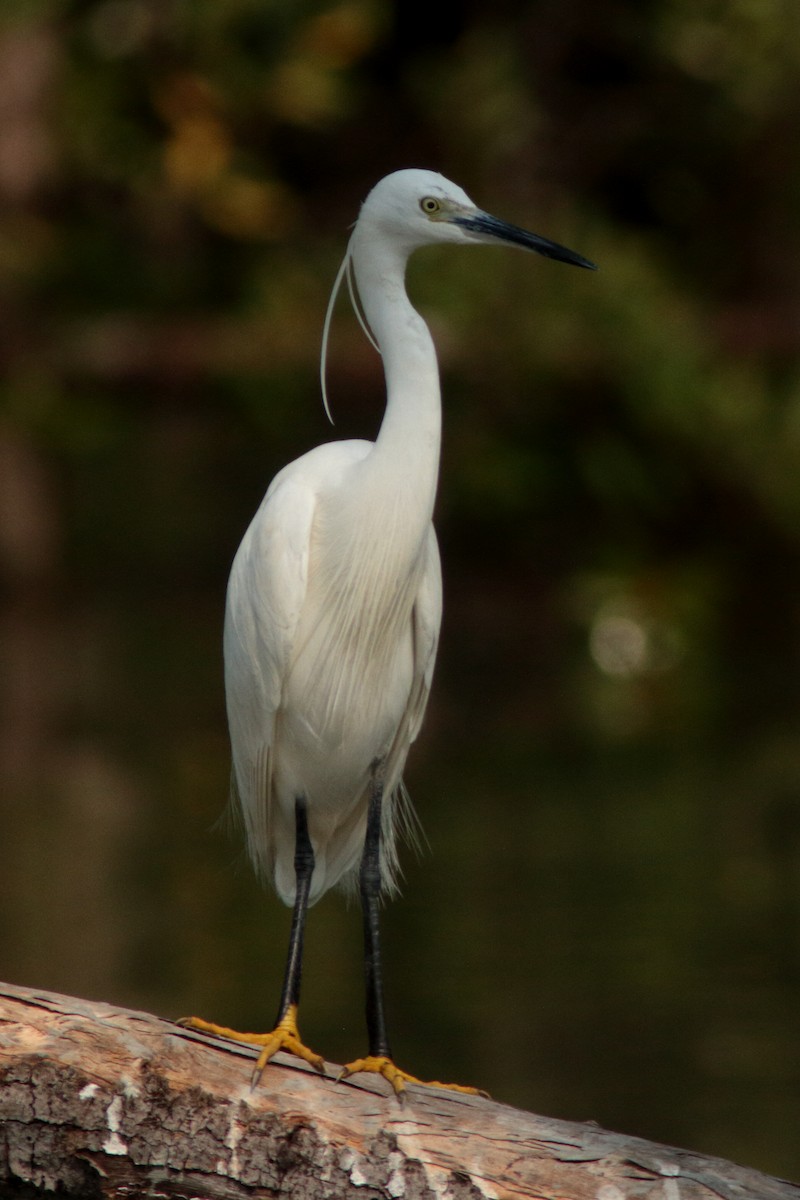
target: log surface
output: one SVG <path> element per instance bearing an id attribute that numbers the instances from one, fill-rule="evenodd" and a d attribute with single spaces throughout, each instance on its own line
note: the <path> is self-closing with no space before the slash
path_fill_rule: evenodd
<path id="1" fill-rule="evenodd" d="M 153 1015 L 0 983 L 0 1196 L 26 1198 L 54 1193 L 83 1200 L 158 1198 L 209 1200 L 485 1200 L 800 1200 L 800 1187 L 718 1159 L 606 1131 L 596 1126 L 548 1119 L 486 1100 L 411 1086 L 402 1107 L 383 1080 L 364 1077 L 339 1083 L 320 1077 L 298 1060 L 279 1054 L 254 1092 L 249 1085 L 255 1051 L 194 1033 Z"/>

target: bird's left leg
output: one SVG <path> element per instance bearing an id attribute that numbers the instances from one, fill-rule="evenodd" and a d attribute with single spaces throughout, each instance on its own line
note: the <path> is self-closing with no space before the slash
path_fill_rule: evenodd
<path id="1" fill-rule="evenodd" d="M 370 1072 L 380 1074 L 390 1082 L 398 1096 L 402 1098 L 406 1083 L 424 1084 L 425 1082 L 398 1068 L 393 1060 L 387 1033 L 384 1004 L 382 962 L 379 925 L 380 890 L 381 885 L 380 866 L 381 816 L 383 798 L 383 783 L 377 767 L 373 772 L 364 847 L 360 869 L 359 882 L 363 919 L 366 998 L 366 1016 L 369 1052 L 367 1056 L 347 1064 L 340 1073 L 339 1080 L 359 1072 Z M 426 1086 L 441 1087 L 472 1095 L 484 1094 L 473 1088 L 430 1081 Z"/>
<path id="2" fill-rule="evenodd" d="M 252 1076 L 252 1087 L 257 1084 L 265 1067 L 274 1054 L 282 1050 L 302 1058 L 324 1075 L 324 1060 L 301 1041 L 297 1025 L 297 1014 L 300 996 L 304 932 L 309 893 L 315 862 L 313 847 L 309 836 L 306 803 L 302 796 L 295 801 L 295 850 L 294 861 L 296 889 L 285 974 L 275 1026 L 268 1034 L 243 1033 L 215 1025 L 195 1017 L 185 1019 L 180 1023 L 194 1029 L 240 1042 L 262 1047 Z"/>

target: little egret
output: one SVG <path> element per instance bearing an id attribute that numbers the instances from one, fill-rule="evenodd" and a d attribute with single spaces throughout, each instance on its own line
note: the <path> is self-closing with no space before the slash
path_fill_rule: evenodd
<path id="1" fill-rule="evenodd" d="M 411 252 L 428 244 L 513 244 L 568 264 L 594 269 L 593 263 L 566 248 L 480 211 L 459 187 L 430 170 L 406 169 L 387 176 L 374 187 L 363 204 L 331 297 L 323 338 L 323 399 L 325 350 L 332 303 L 344 275 L 357 290 L 367 330 L 384 359 L 386 410 L 376 441 L 348 440 L 320 445 L 284 468 L 274 479 L 235 556 L 228 588 L 224 637 L 226 699 L 233 759 L 233 796 L 242 817 L 251 861 L 293 911 L 285 975 L 274 1029 L 265 1034 L 244 1034 L 189 1017 L 190 1027 L 261 1046 L 252 1083 L 279 1049 L 300 1056 L 324 1074 L 323 1059 L 301 1041 L 297 1023 L 306 909 L 335 884 L 358 884 L 363 911 L 368 1055 L 346 1065 L 341 1077 L 366 1070 L 384 1075 L 400 1095 L 407 1081 L 421 1082 L 394 1065 L 384 1015 L 379 925 L 379 896 L 397 889 L 397 837 L 408 817 L 401 777 L 409 749 L 419 731 L 429 694 L 439 632 L 442 602 L 439 556 L 432 520 L 439 466 L 441 409 L 437 358 L 429 330 L 408 299 L 403 282 Z"/>

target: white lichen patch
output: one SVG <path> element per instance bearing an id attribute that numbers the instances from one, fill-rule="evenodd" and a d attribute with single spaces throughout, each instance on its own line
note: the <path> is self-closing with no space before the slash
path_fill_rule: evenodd
<path id="1" fill-rule="evenodd" d="M 341 1152 L 339 1158 L 339 1165 L 344 1172 L 349 1172 L 355 1160 L 355 1152 L 348 1147 L 344 1147 Z"/>
<path id="2" fill-rule="evenodd" d="M 128 1153 L 128 1148 L 125 1142 L 119 1137 L 120 1121 L 123 1099 L 123 1095 L 119 1094 L 114 1096 L 106 1112 L 106 1121 L 109 1132 L 109 1136 L 103 1144 L 102 1148 L 104 1152 L 110 1155 L 124 1155 Z"/>
<path id="3" fill-rule="evenodd" d="M 396 1169 L 390 1174 L 386 1188 L 388 1195 L 396 1200 L 401 1200 L 405 1195 L 406 1190 L 405 1185 L 405 1177 L 403 1172 Z"/>
<path id="4" fill-rule="evenodd" d="M 122 1094 L 129 1099 L 134 1099 L 140 1096 L 141 1092 L 141 1088 L 134 1078 L 126 1074 L 121 1076 L 122 1088 Z"/>
<path id="5" fill-rule="evenodd" d="M 231 1105 L 228 1128 L 223 1142 L 231 1151 L 230 1161 L 226 1165 L 221 1159 L 217 1168 L 219 1174 L 229 1174 L 233 1178 L 238 1180 L 240 1175 L 240 1166 L 238 1152 L 238 1147 L 243 1131 L 243 1126 L 237 1115 L 237 1109 Z"/>
<path id="6" fill-rule="evenodd" d="M 364 1187 L 370 1185 L 370 1180 L 363 1168 L 368 1165 L 368 1160 L 350 1147 L 343 1147 L 338 1155 L 337 1164 L 340 1169 L 347 1174 L 353 1187 Z"/>
<path id="7" fill-rule="evenodd" d="M 99 1085 L 95 1083 L 88 1083 L 79 1091 L 78 1098 L 81 1100 L 90 1100 L 95 1096 L 99 1089 Z"/>
<path id="8" fill-rule="evenodd" d="M 368 1184 L 368 1180 L 366 1176 L 362 1171 L 358 1164 L 354 1163 L 351 1167 L 349 1173 L 350 1180 L 353 1186 L 358 1187 L 366 1186 Z"/>

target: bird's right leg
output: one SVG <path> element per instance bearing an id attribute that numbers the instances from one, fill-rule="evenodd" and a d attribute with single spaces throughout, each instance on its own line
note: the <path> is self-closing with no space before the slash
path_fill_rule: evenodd
<path id="1" fill-rule="evenodd" d="M 257 1084 L 269 1060 L 281 1049 L 302 1058 L 324 1075 L 324 1060 L 301 1041 L 297 1025 L 297 1015 L 300 997 L 304 932 L 310 886 L 315 863 L 314 853 L 308 830 L 306 799 L 299 797 L 295 803 L 295 848 L 294 863 L 296 888 L 285 973 L 275 1028 L 266 1034 L 242 1033 L 194 1017 L 185 1019 L 179 1023 L 203 1032 L 262 1047 L 252 1076 L 252 1087 Z"/>

